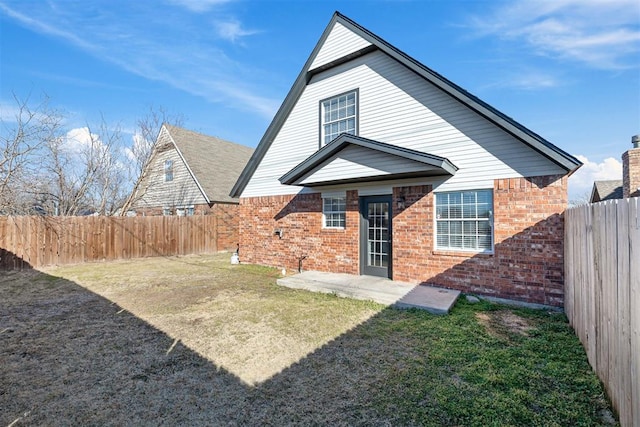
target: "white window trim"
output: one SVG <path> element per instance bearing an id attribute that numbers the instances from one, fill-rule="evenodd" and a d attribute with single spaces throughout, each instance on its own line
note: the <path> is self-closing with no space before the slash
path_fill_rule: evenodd
<path id="1" fill-rule="evenodd" d="M 164 181 L 166 182 L 170 182 L 174 180 L 174 163 L 173 159 L 166 159 L 164 162 Z M 168 175 L 169 172 L 171 175 L 171 179 L 167 179 Z"/>
<path id="2" fill-rule="evenodd" d="M 355 98 L 355 116 L 354 114 L 355 124 L 354 135 L 359 135 L 359 104 L 360 100 L 359 93 L 359 89 L 357 88 L 355 89 L 349 90 L 320 100 L 319 105 L 319 128 L 320 142 L 319 147 L 321 148 L 326 145 L 325 138 L 324 123 L 324 103 L 333 99 L 348 95 L 354 92 Z"/>
<path id="3" fill-rule="evenodd" d="M 189 205 L 185 206 L 182 206 L 176 207 L 176 215 L 179 216 L 194 216 L 195 212 L 194 205 Z M 187 214 L 189 210 L 192 210 L 191 214 Z M 180 211 L 181 212 L 183 213 L 181 215 Z"/>
<path id="4" fill-rule="evenodd" d="M 330 193 L 322 193 L 322 229 L 346 229 L 346 192 L 336 193 L 332 192 Z M 345 210 L 343 211 L 333 211 L 330 213 L 338 213 L 342 212 L 344 214 L 345 222 L 345 226 L 327 226 L 327 219 L 325 213 L 325 199 L 335 199 L 339 198 L 344 200 L 344 204 Z"/>
<path id="5" fill-rule="evenodd" d="M 454 190 L 434 192 L 433 207 L 433 250 L 443 252 L 454 252 L 482 254 L 493 255 L 495 248 L 495 229 L 494 225 L 495 209 L 495 196 L 493 188 L 472 188 L 474 189 Z M 470 192 L 473 191 L 491 191 L 492 208 L 490 211 L 489 224 L 491 231 L 491 249 L 472 249 L 448 247 L 438 247 L 438 238 L 437 225 L 438 221 L 437 214 L 437 194 L 464 192 Z"/>

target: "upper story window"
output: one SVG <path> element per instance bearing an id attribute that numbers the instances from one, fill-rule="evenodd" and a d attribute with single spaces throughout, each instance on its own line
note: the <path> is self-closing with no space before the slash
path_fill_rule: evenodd
<path id="1" fill-rule="evenodd" d="M 358 91 L 354 90 L 349 92 L 321 101 L 321 146 L 326 145 L 342 133 L 357 134 Z"/>
<path id="2" fill-rule="evenodd" d="M 492 224 L 493 214 L 493 197 L 492 190 L 472 190 L 468 191 L 445 192 L 436 194 L 436 248 L 447 250 L 463 250 L 489 252 L 493 250 L 493 228 Z"/>
<path id="3" fill-rule="evenodd" d="M 168 182 L 173 180 L 173 160 L 165 160 L 164 164 L 164 168 L 165 182 Z"/>

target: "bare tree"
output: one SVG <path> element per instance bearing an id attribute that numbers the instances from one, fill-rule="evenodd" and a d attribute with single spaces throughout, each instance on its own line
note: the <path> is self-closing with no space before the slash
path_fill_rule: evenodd
<path id="1" fill-rule="evenodd" d="M 15 108 L 11 118 L 0 117 L 0 214 L 21 214 L 32 213 L 36 206 L 32 195 L 37 192 L 37 182 L 32 179 L 37 172 L 42 156 L 42 151 L 48 143 L 57 139 L 61 130 L 62 115 L 48 106 L 49 97 L 43 96 L 42 100 L 34 106 L 29 105 L 30 98 L 21 99 L 14 94 Z"/>
<path id="2" fill-rule="evenodd" d="M 101 140 L 101 154 L 93 190 L 92 189 L 93 204 L 98 214 L 105 215 L 114 215 L 122 208 L 126 201 L 133 185 L 130 174 L 130 162 L 123 147 L 123 138 L 120 126 L 112 127 L 107 127 L 104 118 L 101 123 L 101 127 L 99 132 Z"/>
<path id="3" fill-rule="evenodd" d="M 169 123 L 182 126 L 183 116 L 170 114 L 163 108 L 155 109 L 151 107 L 146 115 L 137 121 L 133 147 L 129 149 L 125 147 L 123 135 L 120 125 L 110 127 L 103 116 L 97 127 L 89 125 L 65 133 L 62 127 L 63 114 L 49 107 L 49 100 L 46 96 L 34 106 L 29 97 L 21 99 L 14 94 L 15 106 L 10 117 L 0 115 L 0 215 L 17 214 L 79 215 L 91 213 L 103 215 L 112 215 L 118 212 L 125 213 L 131 205 L 137 184 L 150 159 L 154 142 L 162 124 Z"/>
<path id="4" fill-rule="evenodd" d="M 568 206 L 571 207 L 579 206 L 583 205 L 588 204 L 591 202 L 591 191 L 587 191 L 585 192 L 570 200 L 569 199 Z"/>
<path id="5" fill-rule="evenodd" d="M 131 185 L 128 175 L 128 167 L 122 147 L 122 133 L 119 126 L 109 127 L 103 116 L 96 134 L 90 125 L 76 130 L 79 134 L 74 137 L 69 135 L 48 142 L 46 146 L 47 156 L 44 171 L 49 183 L 47 194 L 49 200 L 47 213 L 54 215 L 72 215 L 87 214 L 112 215 L 123 205 L 130 190 Z"/>

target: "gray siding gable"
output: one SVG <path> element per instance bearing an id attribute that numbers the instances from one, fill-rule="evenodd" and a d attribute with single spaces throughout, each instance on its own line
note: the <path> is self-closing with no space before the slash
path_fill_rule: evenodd
<path id="1" fill-rule="evenodd" d="M 285 185 L 319 185 L 333 182 L 364 181 L 373 181 L 387 177 L 422 176 L 454 175 L 458 168 L 447 159 L 442 157 L 401 147 L 347 134 L 342 134 L 279 179 Z"/>
<path id="2" fill-rule="evenodd" d="M 217 138 L 167 124 L 163 124 L 156 139 L 151 158 L 135 189 L 133 208 L 185 206 L 200 204 L 227 203 L 238 203 L 238 200 L 230 197 L 229 192 L 253 152 L 252 148 L 237 144 Z M 173 160 L 174 179 L 168 182 L 164 181 L 163 165 L 166 160 Z"/>
<path id="3" fill-rule="evenodd" d="M 508 133 L 570 174 L 582 165 L 580 161 L 463 89 L 386 42 L 377 36 L 336 11 L 323 33 L 264 135 L 256 149 L 230 193 L 231 197 L 239 197 L 247 185 L 301 95 L 313 76 L 376 50 L 379 50 L 420 76 L 446 94 Z M 361 48 L 342 57 L 318 63 L 317 68 L 311 68 L 335 25 L 342 25 L 372 45 L 360 44 Z"/>
<path id="4" fill-rule="evenodd" d="M 155 144 L 152 156 L 137 186 L 132 207 L 136 209 L 145 208 L 168 207 L 187 206 L 199 204 L 205 204 L 209 202 L 202 190 L 193 176 L 192 172 L 167 129 L 163 126 L 160 131 Z M 164 164 L 165 160 L 171 160 L 173 164 L 173 180 L 167 182 L 164 178 Z"/>

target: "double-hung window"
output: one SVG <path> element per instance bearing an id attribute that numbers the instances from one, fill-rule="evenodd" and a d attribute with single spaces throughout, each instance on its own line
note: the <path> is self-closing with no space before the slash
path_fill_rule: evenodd
<path id="1" fill-rule="evenodd" d="M 346 202 L 345 197 L 327 197 L 322 199 L 323 201 L 323 226 L 326 228 L 344 228 L 346 221 Z"/>
<path id="2" fill-rule="evenodd" d="M 164 165 L 164 170 L 165 182 L 168 182 L 173 180 L 173 160 L 168 159 L 170 160 L 165 160 Z"/>
<path id="3" fill-rule="evenodd" d="M 326 145 L 342 133 L 357 135 L 357 113 L 358 91 L 354 90 L 349 92 L 326 99 L 321 102 L 321 146 Z"/>
<path id="4" fill-rule="evenodd" d="M 493 248 L 493 228 L 492 224 L 493 200 L 492 190 L 473 190 L 469 191 L 443 192 L 436 194 L 436 248 L 447 250 L 464 250 L 484 252 L 491 252 Z"/>

